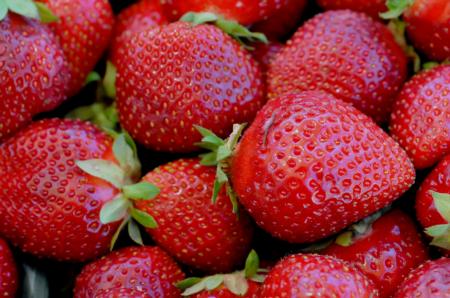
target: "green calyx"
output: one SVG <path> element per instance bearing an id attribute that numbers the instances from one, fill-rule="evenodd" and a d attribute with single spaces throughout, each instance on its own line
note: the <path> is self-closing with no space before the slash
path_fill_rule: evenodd
<path id="1" fill-rule="evenodd" d="M 30 0 L 0 0 L 0 21 L 4 19 L 9 11 L 25 17 L 31 18 L 39 20 L 43 23 L 49 23 L 58 21 L 58 17 L 51 11 L 47 5 L 41 2 Z"/>
<path id="2" fill-rule="evenodd" d="M 406 38 L 405 31 L 406 27 L 406 23 L 398 19 L 394 19 L 389 22 L 387 26 L 393 35 L 398 45 L 402 48 L 406 55 L 413 63 L 414 72 L 419 72 L 421 68 L 421 61 L 420 57 L 412 46 L 407 43 Z"/>
<path id="3" fill-rule="evenodd" d="M 435 208 L 438 212 L 447 222 L 446 224 L 441 224 L 429 227 L 424 230 L 426 234 L 433 238 L 432 242 L 430 244 L 450 251 L 450 194 L 434 192 L 435 191 L 430 191 L 431 196 L 432 195 Z"/>
<path id="4" fill-rule="evenodd" d="M 404 11 L 414 4 L 414 0 L 386 0 L 386 5 L 388 9 L 388 11 L 379 14 L 381 18 L 386 19 L 388 20 L 397 18 L 401 16 L 404 12 Z"/>
<path id="5" fill-rule="evenodd" d="M 200 163 L 206 166 L 216 166 L 216 177 L 213 188 L 212 198 L 212 202 L 215 203 L 219 193 L 224 186 L 232 204 L 234 213 L 238 214 L 239 210 L 238 209 L 239 206 L 236 194 L 232 188 L 228 176 L 230 164 L 230 160 L 238 141 L 246 125 L 247 124 L 234 124 L 232 133 L 225 141 L 211 131 L 205 128 L 198 126 L 195 127 L 203 137 L 201 142 L 197 143 L 196 145 L 211 152 L 200 155 L 201 159 Z"/>
<path id="6" fill-rule="evenodd" d="M 157 228 L 157 221 L 150 215 L 134 207 L 135 200 L 147 200 L 155 198 L 159 193 L 159 189 L 155 186 L 147 182 L 136 182 L 140 177 L 141 166 L 137 156 L 136 146 L 130 136 L 126 133 L 121 133 L 116 135 L 113 145 L 113 151 L 117 164 L 111 161 L 99 159 L 83 160 L 76 161 L 76 165 L 87 174 L 98 178 L 108 182 L 121 191 L 116 197 L 104 204 L 100 212 L 100 220 L 102 224 L 108 224 L 122 220 L 122 222 L 112 239 L 111 248 L 112 249 L 122 229 L 128 224 L 128 234 L 132 240 L 142 245 L 142 239 L 139 228 L 136 223 L 138 223 L 146 228 Z"/>
<path id="7" fill-rule="evenodd" d="M 266 270 L 259 268 L 259 258 L 256 252 L 253 249 L 249 254 L 247 258 L 244 270 L 226 274 L 218 274 L 202 278 L 194 277 L 188 278 L 177 283 L 176 286 L 183 291 L 182 296 L 190 296 L 205 291 L 211 291 L 222 286 L 226 287 L 229 291 L 238 296 L 244 296 L 247 292 L 249 287 L 248 280 L 260 283 L 264 282 Z"/>
<path id="8" fill-rule="evenodd" d="M 266 36 L 262 33 L 252 32 L 245 27 L 234 21 L 226 19 L 213 13 L 207 12 L 198 13 L 192 12 L 188 12 L 179 20 L 189 22 L 193 24 L 194 26 L 207 23 L 212 23 L 223 31 L 231 36 L 248 49 L 253 49 L 246 45 L 245 41 L 254 42 L 259 42 L 268 43 Z"/>

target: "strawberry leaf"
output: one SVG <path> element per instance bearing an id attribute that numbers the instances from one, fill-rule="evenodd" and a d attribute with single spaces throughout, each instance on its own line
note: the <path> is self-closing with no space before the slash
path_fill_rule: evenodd
<path id="1" fill-rule="evenodd" d="M 259 267 L 259 259 L 258 255 L 255 250 L 252 249 L 248 256 L 246 260 L 244 272 L 245 272 L 245 276 L 246 278 L 250 278 L 256 275 L 258 271 Z"/>
<path id="2" fill-rule="evenodd" d="M 85 86 L 86 85 L 92 82 L 97 82 L 101 80 L 101 77 L 99 73 L 95 71 L 91 71 L 86 78 L 85 82 Z"/>
<path id="3" fill-rule="evenodd" d="M 234 294 L 239 296 L 243 296 L 247 293 L 248 289 L 248 284 L 247 280 L 242 272 L 237 272 L 233 274 L 228 274 L 224 276 L 223 281 L 223 282 L 227 289 L 228 289 Z"/>
<path id="4" fill-rule="evenodd" d="M 187 13 L 181 17 L 180 21 L 188 22 L 193 24 L 194 26 L 206 23 L 214 22 L 218 20 L 218 16 L 213 13 L 207 12 L 196 13 L 192 12 Z"/>
<path id="5" fill-rule="evenodd" d="M 41 2 L 35 2 L 36 7 L 37 7 L 41 22 L 44 23 L 50 23 L 59 21 L 59 19 L 50 9 L 47 5 Z"/>
<path id="6" fill-rule="evenodd" d="M 138 226 L 135 222 L 135 221 L 131 219 L 131 220 L 128 221 L 128 233 L 131 239 L 136 243 L 142 246 L 144 245 L 143 242 L 139 227 Z"/>
<path id="7" fill-rule="evenodd" d="M 0 21 L 4 19 L 6 16 L 8 12 L 8 7 L 6 3 L 2 0 L 0 0 Z"/>
<path id="8" fill-rule="evenodd" d="M 31 0 L 4 0 L 10 11 L 11 11 L 22 16 L 31 18 L 39 20 L 40 18 L 39 12 L 37 7 L 35 3 Z"/>
<path id="9" fill-rule="evenodd" d="M 430 192 L 433 198 L 435 207 L 436 209 L 443 218 L 448 222 L 450 222 L 450 194 L 444 193 L 440 193 L 432 191 Z"/>
<path id="10" fill-rule="evenodd" d="M 119 227 L 115 232 L 111 240 L 110 245 L 110 251 L 112 251 L 113 250 L 119 236 L 121 232 L 127 223 L 130 219 L 128 215 L 121 223 Z"/>
<path id="11" fill-rule="evenodd" d="M 126 217 L 128 208 L 130 207 L 130 202 L 121 195 L 118 195 L 116 198 L 104 204 L 100 212 L 100 221 L 104 224 L 108 224 L 122 219 Z"/>
<path id="12" fill-rule="evenodd" d="M 117 70 L 115 66 L 112 62 L 108 61 L 107 60 L 106 71 L 103 81 L 103 85 L 105 92 L 106 96 L 110 98 L 115 98 L 116 96 L 116 88 L 115 86 L 116 82 Z"/>
<path id="13" fill-rule="evenodd" d="M 351 245 L 353 236 L 353 233 L 350 231 L 348 231 L 341 234 L 336 238 L 335 243 L 341 246 L 347 247 Z"/>
<path id="14" fill-rule="evenodd" d="M 76 161 L 76 165 L 82 170 L 86 173 L 95 177 L 99 178 L 108 182 L 115 186 L 115 187 L 120 189 L 124 183 L 125 179 L 125 173 L 119 166 L 114 163 L 110 161 L 99 159 L 92 159 L 90 160 Z"/>
<path id="15" fill-rule="evenodd" d="M 115 157 L 119 162 L 120 166 L 130 177 L 135 178 L 140 176 L 140 172 L 141 166 L 139 161 L 133 149 L 129 144 L 127 140 L 126 134 L 122 133 L 115 138 L 113 145 L 113 152 Z"/>
<path id="16" fill-rule="evenodd" d="M 437 225 L 431 226 L 425 229 L 425 233 L 430 236 L 433 237 L 437 237 L 442 236 L 449 232 L 450 224 L 441 224 Z"/>
<path id="17" fill-rule="evenodd" d="M 128 185 L 123 187 L 122 191 L 125 197 L 130 199 L 137 200 L 147 200 L 155 198 L 159 193 L 160 192 L 159 188 L 152 184 L 147 182 L 139 182 L 139 183 L 132 185 Z"/>
<path id="18" fill-rule="evenodd" d="M 220 275 L 215 275 L 207 277 L 204 279 L 205 287 L 206 290 L 211 290 L 215 289 L 221 285 L 224 281 L 224 276 L 219 274 Z"/>
<path id="19" fill-rule="evenodd" d="M 388 9 L 388 11 L 379 14 L 380 17 L 384 19 L 394 19 L 400 17 L 406 9 L 410 7 L 414 2 L 414 0 L 386 0 L 386 5 Z"/>
<path id="20" fill-rule="evenodd" d="M 130 208 L 130 213 L 131 217 L 137 221 L 138 223 L 147 228 L 149 228 L 153 229 L 157 227 L 158 226 L 156 221 L 152 216 L 147 213 L 140 210 L 134 208 Z"/>
<path id="21" fill-rule="evenodd" d="M 176 283 L 176 287 L 182 290 L 185 290 L 200 282 L 203 279 L 196 277 L 190 277 Z"/>

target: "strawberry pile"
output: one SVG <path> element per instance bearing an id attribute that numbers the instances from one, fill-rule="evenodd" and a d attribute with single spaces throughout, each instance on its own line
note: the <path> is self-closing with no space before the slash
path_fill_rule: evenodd
<path id="1" fill-rule="evenodd" d="M 450 2 L 446 0 L 309 0 L 142 0 L 136 1 L 80 0 L 0 0 L 0 297 L 153 298 L 224 298 L 341 297 L 368 298 L 450 298 Z"/>

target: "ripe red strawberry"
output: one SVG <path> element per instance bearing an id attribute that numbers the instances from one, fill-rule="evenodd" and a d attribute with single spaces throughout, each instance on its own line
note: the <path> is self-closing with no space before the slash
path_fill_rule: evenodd
<path id="1" fill-rule="evenodd" d="M 105 289 L 97 291 L 97 292 L 93 298 L 152 298 L 149 294 L 142 291 L 130 288 L 124 288 L 116 287 L 118 288 L 113 288 Z"/>
<path id="2" fill-rule="evenodd" d="M 442 258 L 437 260 L 431 260 L 423 264 L 411 272 L 393 297 L 395 298 L 434 297 L 439 297 L 446 298 L 450 293 L 450 259 L 446 258 Z"/>
<path id="3" fill-rule="evenodd" d="M 433 238 L 431 244 L 442 248 L 445 254 L 450 258 L 450 215 L 448 211 L 450 204 L 450 155 L 448 155 L 438 164 L 422 183 L 416 195 L 416 211 L 418 220 L 425 229 L 425 232 Z"/>
<path id="4" fill-rule="evenodd" d="M 194 143 L 200 140 L 200 135 L 192 125 L 198 124 L 210 129 L 223 137 L 230 132 L 233 123 L 251 121 L 265 100 L 261 73 L 251 55 L 234 40 L 217 27 L 210 25 L 195 25 L 185 22 L 176 22 L 164 27 L 144 31 L 134 36 L 127 45 L 128 49 L 122 58 L 126 63 L 119 63 L 117 71 L 117 105 L 121 124 L 137 141 L 154 150 L 176 152 L 187 152 L 196 150 Z"/>
<path id="5" fill-rule="evenodd" d="M 356 297 L 360 298 L 379 297 L 378 291 L 367 277 L 355 268 L 336 258 L 318 255 L 299 254 L 297 255 L 292 255 L 280 261 L 269 273 L 263 285 L 260 298 L 289 297 L 303 298 L 310 297 Z"/>
<path id="6" fill-rule="evenodd" d="M 315 241 L 331 235 L 384 207 L 396 199 L 413 184 L 415 177 L 414 169 L 406 154 L 395 141 L 384 132 L 369 118 L 347 103 L 341 101 L 328 94 L 310 91 L 282 96 L 267 103 L 259 113 L 240 141 L 231 161 L 231 183 L 240 201 L 260 226 L 274 236 L 290 242 L 302 243 Z"/>
<path id="7" fill-rule="evenodd" d="M 15 297 L 16 292 L 18 287 L 18 275 L 16 265 L 11 251 L 8 245 L 4 240 L 0 238 L 0 297 Z"/>
<path id="8" fill-rule="evenodd" d="M 152 247 L 144 246 L 142 247 L 127 247 L 111 253 L 85 266 L 80 274 L 77 278 L 74 293 L 74 298 L 88 298 L 95 297 L 110 288 L 125 288 L 145 292 L 151 297 L 180 298 L 180 292 L 173 284 L 185 278 L 184 274 L 175 262 L 162 250 L 158 247 Z"/>
<path id="9" fill-rule="evenodd" d="M 350 238 L 344 239 L 348 232 L 344 233 L 332 244 L 320 253 L 334 256 L 349 262 L 366 274 L 380 291 L 380 297 L 384 297 L 389 298 L 394 294 L 397 288 L 411 270 L 417 267 L 428 259 L 426 248 L 414 223 L 406 214 L 399 210 L 394 210 L 378 218 L 369 219 L 369 222 L 363 222 L 356 225 L 350 234 Z"/>
<path id="10" fill-rule="evenodd" d="M 268 75 L 269 80 L 268 85 L 269 97 L 274 98 L 285 93 L 296 91 L 315 90 L 325 91 L 332 94 L 337 98 L 351 103 L 362 112 L 370 116 L 377 122 L 384 122 L 390 113 L 393 100 L 406 77 L 406 58 L 401 48 L 396 43 L 391 33 L 384 25 L 363 14 L 346 10 L 330 11 L 317 15 L 302 26 L 288 43 L 286 47 L 275 57 L 271 64 Z"/>
<path id="11" fill-rule="evenodd" d="M 270 41 L 267 45 L 262 43 L 255 45 L 255 49 L 251 51 L 252 56 L 256 59 L 255 60 L 259 62 L 264 73 L 267 72 L 268 69 L 271 62 L 284 46 L 284 45 L 278 42 L 274 41 Z"/>
<path id="12" fill-rule="evenodd" d="M 264 19 L 274 14 L 278 10 L 287 5 L 288 0 L 217 0 L 161 0 L 162 3 L 167 15 L 171 18 L 172 21 L 176 21 L 186 13 L 193 11 L 194 12 L 212 12 L 223 16 L 228 19 L 236 21 L 244 25 L 248 25 Z"/>
<path id="13" fill-rule="evenodd" d="M 110 49 L 110 58 L 114 65 L 119 65 L 119 58 L 123 56 L 126 49 L 126 44 L 134 34 L 156 26 L 165 25 L 167 20 L 163 13 L 159 0 L 143 0 L 131 5 L 123 10 L 117 17 L 113 35 L 112 43 Z"/>
<path id="14" fill-rule="evenodd" d="M 22 17 L 10 12 L 0 23 L 0 142 L 30 122 L 32 117 L 39 113 L 53 109 L 64 100 L 70 76 L 67 64 L 64 58 L 64 54 L 50 30 L 37 21 Z"/>
<path id="15" fill-rule="evenodd" d="M 450 65 L 439 66 L 427 71 L 424 71 L 416 75 L 409 81 L 405 84 L 394 104 L 390 124 L 390 134 L 406 151 L 416 167 L 420 169 L 432 166 L 450 152 Z"/>
<path id="16" fill-rule="evenodd" d="M 154 240 L 170 254 L 189 266 L 209 272 L 228 272 L 243 261 L 250 249 L 253 231 L 252 224 L 246 214 L 242 212 L 238 218 L 233 212 L 233 207 L 225 192 L 220 194 L 215 204 L 211 200 L 215 175 L 215 171 L 212 167 L 201 166 L 198 159 L 181 159 L 156 168 L 142 179 L 157 186 L 160 190 L 159 196 L 151 200 L 142 200 L 136 203 L 136 208 L 153 216 L 158 224 L 156 228 L 146 230 Z"/>
<path id="17" fill-rule="evenodd" d="M 38 0 L 45 3 L 59 19 L 59 21 L 48 24 L 56 35 L 61 45 L 68 63 L 72 77 L 70 83 L 69 95 L 74 95 L 84 84 L 88 74 L 92 71 L 98 61 L 109 44 L 112 32 L 114 21 L 114 16 L 108 0 L 81 0 L 77 1 L 69 0 Z"/>
<path id="18" fill-rule="evenodd" d="M 387 10 L 386 4 L 386 0 L 373 0 L 369 1 L 365 0 L 317 0 L 317 2 L 320 6 L 326 10 L 334 10 L 347 9 L 360 12 L 363 12 L 369 15 L 375 19 L 379 19 L 379 14 Z"/>

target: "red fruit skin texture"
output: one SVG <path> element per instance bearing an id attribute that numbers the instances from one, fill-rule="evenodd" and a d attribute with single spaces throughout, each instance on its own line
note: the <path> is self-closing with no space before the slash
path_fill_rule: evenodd
<path id="1" fill-rule="evenodd" d="M 55 15 L 59 17 L 59 21 L 48 24 L 57 37 L 61 45 L 69 65 L 72 78 L 70 82 L 69 96 L 75 95 L 83 86 L 88 75 L 94 68 L 109 44 L 111 37 L 114 24 L 114 16 L 108 0 L 81 0 L 77 1 L 69 0 L 43 0 L 39 2 L 46 3 Z"/>
<path id="2" fill-rule="evenodd" d="M 76 166 L 75 161 L 97 158 L 114 161 L 112 150 L 112 139 L 93 125 L 84 122 L 71 120 L 48 119 L 33 123 L 0 145 L 0 213 L 1 222 L 0 233 L 23 251 L 41 257 L 50 258 L 62 261 L 83 261 L 97 257 L 108 251 L 110 242 L 118 224 L 104 225 L 100 223 L 99 215 L 102 205 L 113 198 L 119 191 L 107 182 L 86 174 Z"/>
<path id="3" fill-rule="evenodd" d="M 21 17 L 10 12 L 0 23 L 0 142 L 27 124 L 34 115 L 54 108 L 66 99 L 66 91 L 70 76 L 67 64 L 62 51 L 51 31 L 37 21 Z"/>
<path id="4" fill-rule="evenodd" d="M 429 59 L 441 61 L 450 58 L 450 2 L 447 0 L 415 0 L 413 6 L 404 12 L 404 19 L 407 24 L 406 31 L 414 46 L 421 51 L 426 54 Z"/>
<path id="5" fill-rule="evenodd" d="M 214 168 L 200 165 L 199 159 L 181 159 L 156 168 L 142 179 L 160 188 L 160 193 L 155 199 L 138 201 L 135 205 L 139 209 L 153 216 L 159 225 L 156 229 L 146 229 L 157 244 L 180 261 L 194 268 L 209 272 L 229 272 L 242 263 L 249 252 L 253 233 L 253 226 L 246 213 L 242 212 L 239 218 L 233 213 L 231 203 L 225 192 L 221 192 L 216 203 L 211 202 L 214 181 L 216 172 Z"/>
<path id="6" fill-rule="evenodd" d="M 129 288 L 123 288 L 117 287 L 119 288 L 112 288 L 100 290 L 96 292 L 95 296 L 92 297 L 96 298 L 152 298 L 149 294 L 135 289 Z"/>
<path id="7" fill-rule="evenodd" d="M 416 168 L 420 169 L 427 168 L 433 165 L 450 152 L 450 65 L 436 67 L 430 70 L 419 73 L 406 83 L 395 102 L 391 116 L 390 127 L 390 133 L 395 140 L 405 149 L 412 160 Z"/>
<path id="8" fill-rule="evenodd" d="M 281 50 L 284 46 L 284 45 L 276 41 L 270 41 L 268 44 L 260 43 L 254 45 L 254 49 L 251 53 L 253 57 L 260 65 L 264 73 L 266 73 L 269 67 L 270 63 Z"/>
<path id="9" fill-rule="evenodd" d="M 270 298 L 293 297 L 299 298 L 308 297 L 322 297 L 326 298 L 337 297 L 356 297 L 360 298 L 379 297 L 378 291 L 367 277 L 357 269 L 349 265 L 343 261 L 329 256 L 311 255 L 303 255 L 299 254 L 289 256 L 281 260 L 269 273 L 262 287 L 260 298 Z"/>
<path id="10" fill-rule="evenodd" d="M 116 20 L 112 42 L 110 48 L 110 59 L 114 65 L 118 65 L 126 50 L 126 45 L 133 35 L 134 34 L 156 26 L 161 26 L 167 24 L 167 19 L 163 13 L 159 0 L 142 0 L 129 6 L 119 13 Z"/>
<path id="11" fill-rule="evenodd" d="M 317 0 L 317 2 L 320 6 L 326 10 L 337 10 L 348 9 L 354 11 L 366 13 L 375 19 L 379 19 L 379 14 L 388 10 L 385 4 L 386 0 L 369 0 L 371 1 L 363 0 Z"/>
<path id="12" fill-rule="evenodd" d="M 392 35 L 384 25 L 363 14 L 347 10 L 330 11 L 317 15 L 299 28 L 287 45 L 272 61 L 268 75 L 268 86 L 269 98 L 273 99 L 283 94 L 296 91 L 319 90 L 333 94 L 337 98 L 351 103 L 362 112 L 370 116 L 377 122 L 383 122 L 387 120 L 391 110 L 392 103 L 406 77 L 406 70 L 407 60 L 402 50 L 396 43 Z"/>
<path id="13" fill-rule="evenodd" d="M 247 298 L 261 298 L 260 294 L 261 286 L 260 284 L 250 280 L 248 280 L 248 283 L 249 287 L 245 295 L 241 296 L 234 294 L 225 287 L 221 286 L 217 289 L 215 289 L 211 291 L 204 291 L 200 293 L 193 295 L 192 294 L 192 298 L 236 298 L 240 297 Z"/>
<path id="14" fill-rule="evenodd" d="M 445 298 L 450 296 L 450 258 L 442 258 L 437 260 L 431 260 L 426 262 L 411 272 L 400 287 L 396 294 L 392 298 Z"/>
<path id="15" fill-rule="evenodd" d="M 384 207 L 396 199 L 414 183 L 415 171 L 405 152 L 383 131 L 369 118 L 350 105 L 335 98 L 327 93 L 309 92 L 286 95 L 271 101 L 260 111 L 252 124 L 244 134 L 237 148 L 232 162 L 231 173 L 232 184 L 241 202 L 259 226 L 276 237 L 294 243 L 302 243 L 313 242 L 331 235 Z"/>
<path id="16" fill-rule="evenodd" d="M 176 22 L 164 27 L 151 29 L 135 35 L 127 45 L 128 49 L 123 58 L 127 63 L 118 64 L 117 91 L 117 106 L 122 126 L 139 142 L 153 150 L 175 152 L 190 152 L 199 149 L 193 144 L 202 138 L 192 125 L 198 125 L 208 128 L 224 138 L 230 133 L 234 123 L 250 122 L 265 102 L 265 89 L 260 69 L 249 53 L 234 40 L 218 28 L 211 25 L 194 25 L 183 22 Z"/>
<path id="17" fill-rule="evenodd" d="M 0 297 L 4 298 L 11 297 L 15 297 L 18 287 L 18 275 L 16 265 L 14 260 L 13 255 L 6 241 L 0 238 Z"/>
<path id="18" fill-rule="evenodd" d="M 79 276 L 77 277 L 74 292 L 74 298 L 87 298 L 94 297 L 111 288 L 125 288 L 147 293 L 151 297 L 178 298 L 181 296 L 180 290 L 175 287 L 175 283 L 185 278 L 184 274 L 172 258 L 158 247 L 141 246 L 143 247 L 127 247 L 113 252 L 85 266 Z"/>
<path id="19" fill-rule="evenodd" d="M 427 249 L 421 238 L 413 221 L 403 212 L 399 210 L 393 210 L 375 221 L 367 234 L 359 236 L 353 240 L 351 245 L 346 247 L 334 243 L 321 252 L 321 253 L 339 258 L 350 263 L 367 275 L 366 276 L 372 280 L 374 284 L 380 291 L 380 297 L 384 297 L 389 298 L 394 294 L 397 288 L 411 270 L 417 267 L 428 259 Z"/>
<path id="20" fill-rule="evenodd" d="M 290 0 L 243 0 L 239 1 L 233 0 L 161 0 L 167 16 L 173 21 L 178 21 L 186 12 L 212 12 L 223 16 L 228 19 L 234 20 L 243 25 L 248 25 L 267 18 L 286 5 Z"/>
<path id="21" fill-rule="evenodd" d="M 423 227 L 426 228 L 437 225 L 448 223 L 436 209 L 432 195 L 429 193 L 432 191 L 442 193 L 450 193 L 450 155 L 448 155 L 437 165 L 422 183 L 416 195 L 416 201 L 415 205 L 417 218 Z M 443 252 L 448 257 L 450 257 L 450 251 L 446 250 Z"/>

